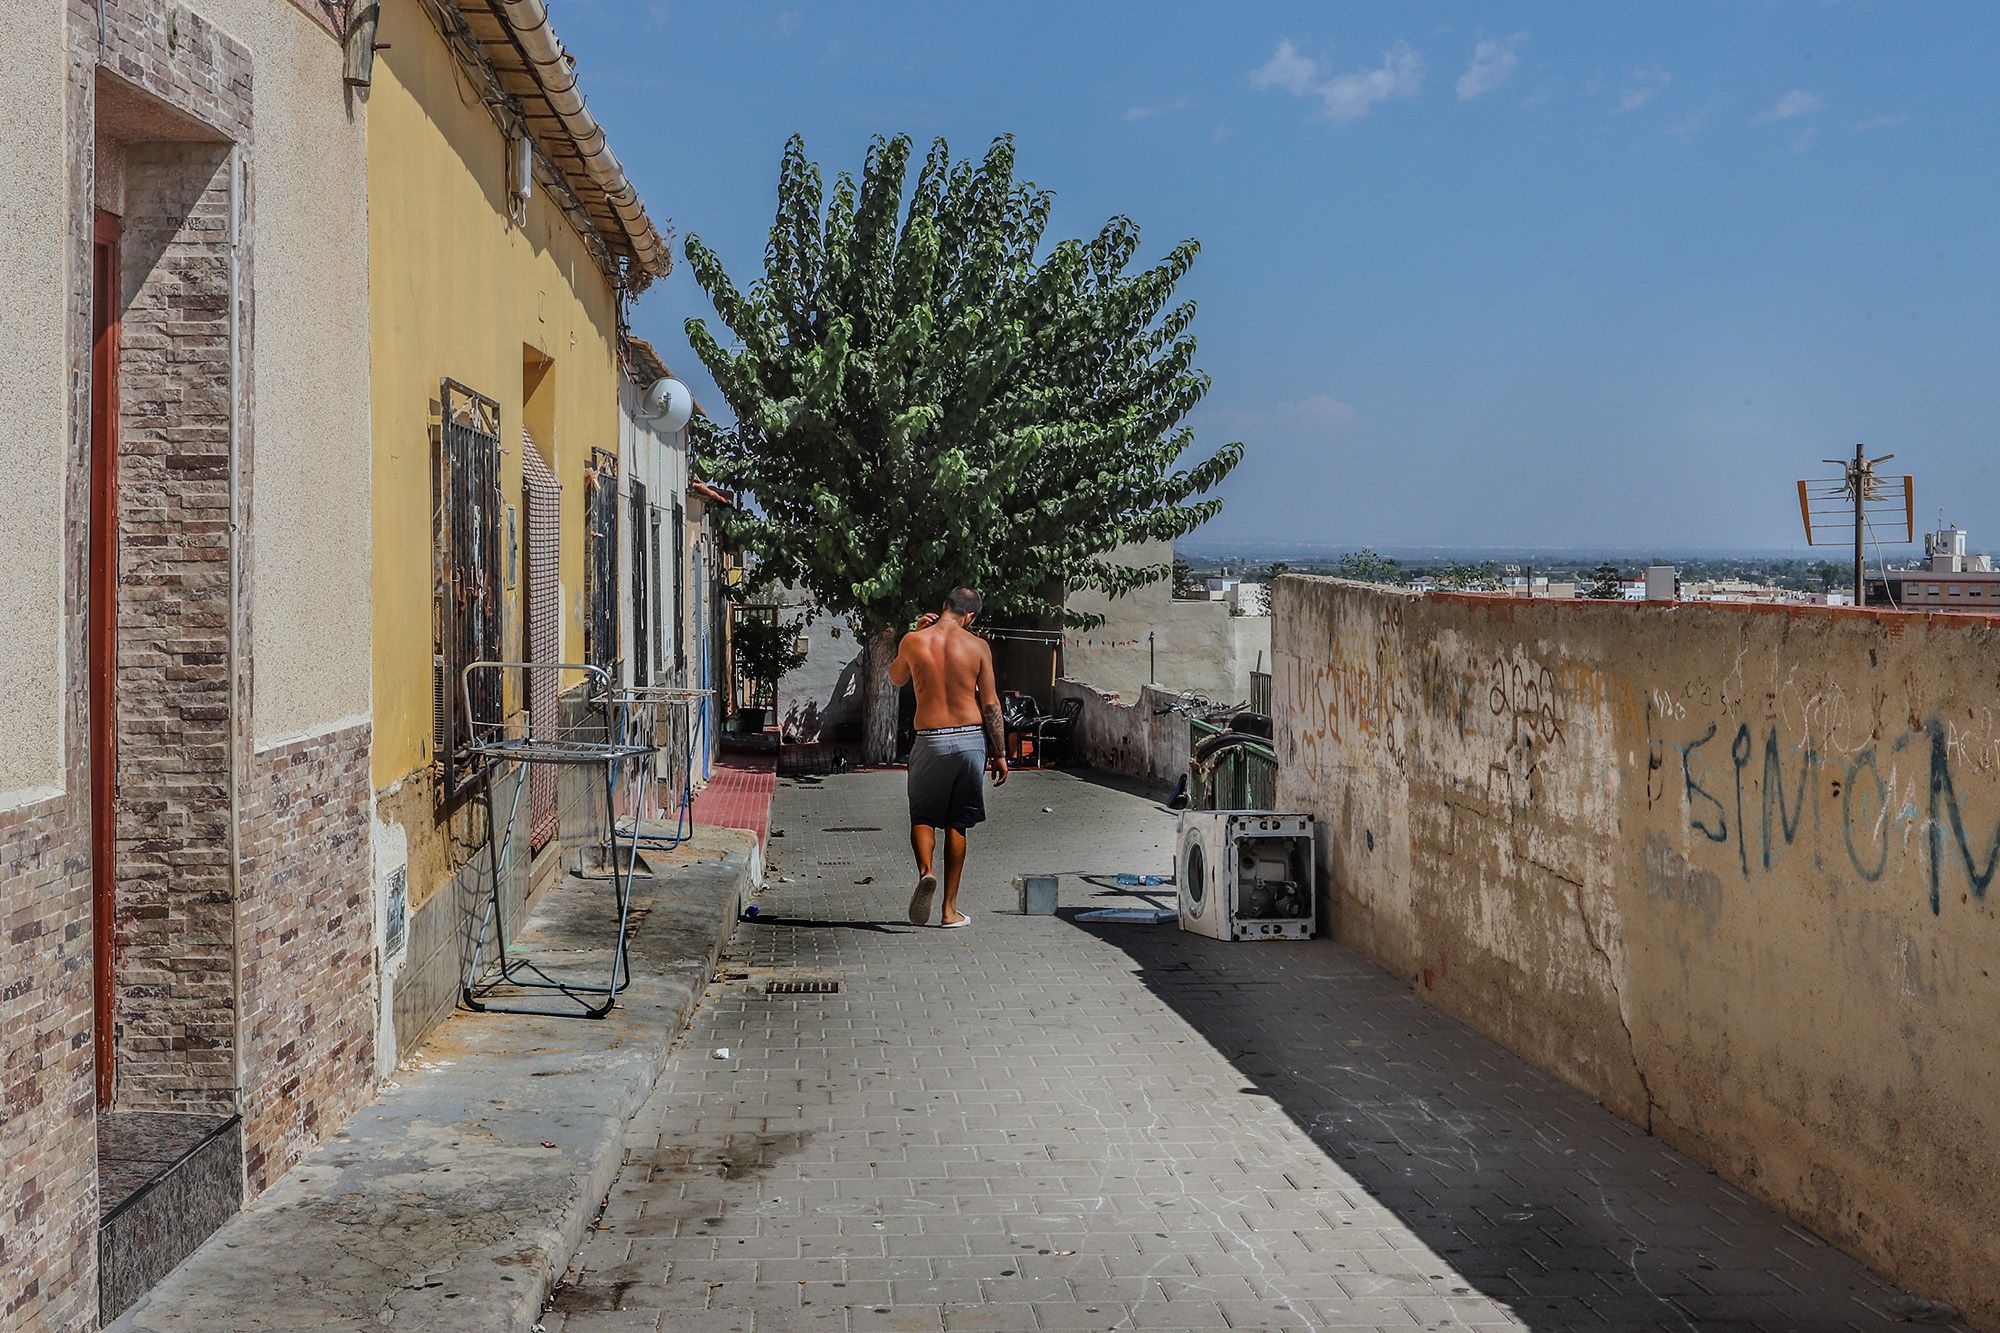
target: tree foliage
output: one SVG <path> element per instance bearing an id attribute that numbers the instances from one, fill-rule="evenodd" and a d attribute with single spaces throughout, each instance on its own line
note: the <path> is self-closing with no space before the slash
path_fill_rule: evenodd
<path id="1" fill-rule="evenodd" d="M 1593 573 L 1592 585 L 1582 593 L 1582 597 L 1604 600 L 1617 600 L 1623 597 L 1620 572 L 1615 565 L 1607 562 L 1597 566 Z"/>
<path id="2" fill-rule="evenodd" d="M 1221 502 L 1205 496 L 1241 458 L 1238 443 L 1181 467 L 1193 437 L 1182 421 L 1210 384 L 1194 367 L 1193 304 L 1173 302 L 1198 246 L 1185 240 L 1153 266 L 1134 268 L 1140 234 L 1130 219 L 1114 216 L 1092 240 L 1065 239 L 1043 249 L 1052 195 L 1014 177 L 1015 145 L 1002 136 L 980 160 L 952 159 L 942 139 L 932 145 L 905 200 L 911 140 L 876 138 L 858 180 L 841 173 L 829 193 L 796 135 L 783 151 L 777 209 L 759 278 L 741 290 L 699 236 L 686 239 L 688 265 L 733 340 L 726 348 L 699 317 L 686 330 L 738 422 L 710 440 L 704 465 L 715 482 L 747 491 L 755 505 L 730 517 L 731 535 L 828 611 L 856 616 L 870 630 L 903 625 L 958 583 L 981 588 L 992 615 L 1048 614 L 1075 623 L 1061 606 L 1066 592 L 1087 587 L 1115 593 L 1168 575 L 1166 566 L 1131 569 L 1104 558 L 1119 543 L 1180 537 L 1213 515 Z"/>
<path id="3" fill-rule="evenodd" d="M 1368 547 L 1342 555 L 1334 567 L 1335 576 L 1346 579 L 1383 584 L 1395 584 L 1402 582 L 1402 574 L 1395 560 L 1382 556 Z"/>
<path id="4" fill-rule="evenodd" d="M 1494 563 L 1489 561 L 1475 563 L 1451 561 L 1433 568 L 1431 578 L 1438 588 L 1456 591 L 1491 591 L 1500 589 L 1499 573 Z"/>

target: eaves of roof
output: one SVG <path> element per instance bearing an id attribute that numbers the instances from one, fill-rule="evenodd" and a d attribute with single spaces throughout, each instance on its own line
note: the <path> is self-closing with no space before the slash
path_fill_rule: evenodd
<path id="1" fill-rule="evenodd" d="M 655 226 L 581 95 L 573 57 L 556 38 L 542 0 L 428 0 L 460 63 L 510 103 L 546 165 L 559 179 L 572 219 L 603 252 L 598 256 L 617 283 L 634 294 L 672 269 L 669 239 Z"/>

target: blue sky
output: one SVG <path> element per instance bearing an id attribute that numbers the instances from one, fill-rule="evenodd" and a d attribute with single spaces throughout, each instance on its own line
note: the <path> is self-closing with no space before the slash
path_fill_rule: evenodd
<path id="1" fill-rule="evenodd" d="M 2000 539 L 2000 4 L 1778 2 L 1627 4 L 709 4 L 558 0 L 553 13 L 595 110 L 657 219 L 701 236 L 746 283 L 761 264 L 782 141 L 796 130 L 828 171 L 858 167 L 872 133 L 942 136 L 967 155 L 1003 131 L 1017 136 L 1021 174 L 1057 192 L 1053 234 L 1091 233 L 1113 212 L 1136 219 L 1152 254 L 1189 235 L 1204 247 L 1183 291 L 1199 301 L 1200 362 L 1216 383 L 1193 421 L 1206 445 L 1240 437 L 1250 449 L 1205 537 L 1359 544 L 1610 545 L 1675 549 L 1796 545 L 1795 479 L 1862 440 L 1916 474 L 1920 528 L 1942 505 L 1983 550 Z M 711 311 L 682 266 L 638 304 L 634 322 L 714 409 L 719 397 L 686 346 L 681 321 Z"/>

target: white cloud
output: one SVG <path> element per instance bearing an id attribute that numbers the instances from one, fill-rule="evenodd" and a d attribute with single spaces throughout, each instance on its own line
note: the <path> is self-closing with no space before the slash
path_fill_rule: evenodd
<path id="1" fill-rule="evenodd" d="M 1707 129 L 1713 114 L 1714 106 L 1704 106 L 1671 125 L 1666 131 L 1667 135 L 1684 143 L 1691 142 Z"/>
<path id="2" fill-rule="evenodd" d="M 1802 129 L 1793 137 L 1790 147 L 1793 154 L 1802 154 L 1810 150 L 1816 140 L 1818 133 L 1817 127 L 1809 126 Z"/>
<path id="3" fill-rule="evenodd" d="M 1271 411 L 1274 416 L 1300 425 L 1325 427 L 1354 420 L 1358 414 L 1352 405 L 1329 394 L 1317 393 L 1301 399 L 1276 405 Z"/>
<path id="4" fill-rule="evenodd" d="M 1855 122 L 1853 128 L 1857 130 L 1870 130 L 1900 127 L 1913 121 L 1913 116 L 1908 113 L 1898 113 L 1900 114 L 1871 116 Z"/>
<path id="5" fill-rule="evenodd" d="M 1483 39 L 1477 43 L 1470 63 L 1455 85 L 1457 96 L 1462 100 L 1472 100 L 1496 90 L 1512 76 L 1519 64 L 1518 48 L 1525 41 L 1526 33 L 1518 33 L 1503 39 Z"/>
<path id="6" fill-rule="evenodd" d="M 1317 71 L 1316 62 L 1300 53 L 1290 38 L 1280 40 L 1271 59 L 1250 75 L 1252 85 L 1259 88 L 1276 87 L 1297 95 L 1306 95 L 1312 92 Z"/>
<path id="7" fill-rule="evenodd" d="M 1381 65 L 1375 69 L 1338 74 L 1322 80 L 1317 61 L 1302 54 L 1290 39 L 1280 40 L 1271 59 L 1249 75 L 1253 87 L 1274 87 L 1299 96 L 1317 96 L 1322 102 L 1321 117 L 1339 125 L 1364 118 L 1378 103 L 1392 98 L 1412 96 L 1422 88 L 1423 60 L 1407 43 L 1398 42 L 1385 53 Z"/>
<path id="8" fill-rule="evenodd" d="M 1122 118 L 1128 121 L 1138 121 L 1168 114 L 1189 108 L 1194 105 L 1193 99 L 1187 96 L 1180 96 L 1159 104 L 1135 104 L 1127 109 Z"/>
<path id="9" fill-rule="evenodd" d="M 1616 109 L 1622 113 L 1634 111 L 1650 103 L 1671 83 L 1671 72 L 1653 69 L 1641 69 L 1634 71 L 1619 99 Z"/>
<path id="10" fill-rule="evenodd" d="M 1752 123 L 1773 123 L 1816 112 L 1825 107 L 1825 99 L 1815 94 L 1798 89 L 1792 89 L 1781 95 L 1772 106 L 1755 117 Z"/>

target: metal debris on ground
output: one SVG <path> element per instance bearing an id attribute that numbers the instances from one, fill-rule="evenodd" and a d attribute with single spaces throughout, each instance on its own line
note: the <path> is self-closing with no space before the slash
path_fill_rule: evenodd
<path id="1" fill-rule="evenodd" d="M 1105 908 L 1078 913 L 1077 921 L 1155 924 L 1178 919 L 1178 909 L 1120 908 Z"/>

